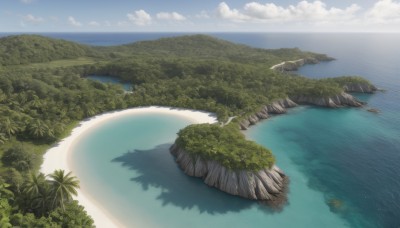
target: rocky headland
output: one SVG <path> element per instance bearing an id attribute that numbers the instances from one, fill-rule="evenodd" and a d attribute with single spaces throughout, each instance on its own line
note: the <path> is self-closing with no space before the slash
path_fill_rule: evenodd
<path id="1" fill-rule="evenodd" d="M 367 83 L 347 83 L 347 84 L 343 86 L 343 88 L 345 92 L 356 93 L 373 93 L 379 90 L 374 85 Z"/>
<path id="2" fill-rule="evenodd" d="M 260 111 L 254 114 L 250 115 L 242 120 L 239 124 L 241 130 L 247 130 L 251 124 L 253 125 L 262 120 L 269 118 L 271 114 L 282 114 L 286 113 L 288 108 L 296 107 L 296 106 L 305 104 L 308 105 L 313 105 L 323 107 L 333 108 L 337 108 L 347 106 L 356 107 L 360 107 L 365 104 L 360 101 L 353 96 L 347 93 L 343 92 L 334 96 L 326 97 L 298 96 L 278 100 L 262 107 Z"/>
<path id="3" fill-rule="evenodd" d="M 236 170 L 232 170 L 227 168 L 215 161 L 209 160 L 205 160 L 197 156 L 192 157 L 184 149 L 180 148 L 175 144 L 173 144 L 170 149 L 171 153 L 174 155 L 179 166 L 186 174 L 190 176 L 202 178 L 207 185 L 213 187 L 230 194 L 253 200 L 270 201 L 275 201 L 277 205 L 286 199 L 285 190 L 286 192 L 288 181 L 287 176 L 275 165 L 268 169 L 269 168 L 262 169 L 258 171 Z"/>
<path id="4" fill-rule="evenodd" d="M 270 168 L 264 168 L 257 171 L 239 170 L 228 169 L 216 161 L 212 160 L 206 160 L 198 156 L 193 156 L 175 143 L 170 147 L 170 152 L 174 155 L 179 166 L 187 175 L 202 178 L 204 183 L 227 193 L 249 199 L 268 202 L 269 205 L 280 206 L 286 201 L 286 193 L 288 186 L 288 177 L 275 164 Z M 280 99 L 262 107 L 260 111 L 243 119 L 239 123 L 240 129 L 244 130 L 248 129 L 250 125 L 253 125 L 262 120 L 270 117 L 270 115 L 286 113 L 288 108 L 296 107 L 300 104 L 307 104 L 331 108 L 336 108 L 346 106 L 359 107 L 364 104 L 351 95 L 344 92 L 334 96 L 320 98 L 305 96 L 298 96 L 290 98 Z M 349 89 L 354 92 L 358 88 L 362 88 L 365 93 L 367 87 L 354 86 Z"/>

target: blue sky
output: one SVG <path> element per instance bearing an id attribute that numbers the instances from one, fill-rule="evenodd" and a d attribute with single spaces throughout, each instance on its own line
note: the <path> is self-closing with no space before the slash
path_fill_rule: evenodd
<path id="1" fill-rule="evenodd" d="M 113 0 L 109 1 L 99 0 L 0 0 L 0 32 L 157 32 L 169 31 L 180 32 L 339 32 L 400 32 L 400 0 L 323 0 L 319 1 L 307 0 L 298 1 L 294 0 L 261 0 L 257 1 L 247 0 L 227 0 L 223 1 L 205 0 L 141 0 Z"/>

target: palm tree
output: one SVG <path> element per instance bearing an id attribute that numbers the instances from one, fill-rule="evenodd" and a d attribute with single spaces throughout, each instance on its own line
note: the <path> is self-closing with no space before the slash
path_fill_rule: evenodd
<path id="1" fill-rule="evenodd" d="M 40 188 L 46 184 L 46 180 L 44 175 L 45 174 L 41 173 L 37 175 L 31 173 L 28 180 L 27 180 L 25 185 L 24 188 L 24 193 L 31 198 L 33 198 L 39 194 L 40 190 Z"/>
<path id="2" fill-rule="evenodd" d="M 45 181 L 43 185 L 39 187 L 37 195 L 33 198 L 31 202 L 31 206 L 36 212 L 36 214 L 42 216 L 52 209 L 51 206 L 51 201 L 53 197 L 51 186 L 46 182 Z"/>
<path id="3" fill-rule="evenodd" d="M 2 132 L 6 133 L 8 137 L 12 137 L 10 136 L 14 134 L 19 130 L 17 123 L 11 119 L 7 117 L 0 119 L 0 128 Z"/>
<path id="4" fill-rule="evenodd" d="M 11 185 L 4 182 L 1 179 L 0 181 L 0 198 L 2 198 L 6 199 L 10 201 L 13 201 L 14 199 L 14 193 L 10 190 L 8 189 L 10 186 Z"/>
<path id="5" fill-rule="evenodd" d="M 42 103 L 40 99 L 39 98 L 35 98 L 37 97 L 36 94 L 34 99 L 29 102 L 29 105 L 34 108 L 38 108 L 42 106 Z"/>
<path id="6" fill-rule="evenodd" d="M 72 195 L 77 195 L 77 190 L 75 189 L 79 188 L 79 182 L 74 175 L 73 177 L 71 172 L 65 175 L 63 170 L 56 170 L 51 174 L 48 176 L 51 178 L 50 183 L 53 193 L 53 207 L 57 206 L 61 206 L 64 211 L 65 209 L 65 203 L 72 200 Z"/>
<path id="7" fill-rule="evenodd" d="M 7 99 L 7 95 L 0 89 L 0 102 L 2 102 Z"/>
<path id="8" fill-rule="evenodd" d="M 84 111 L 85 118 L 87 118 L 95 115 L 97 112 L 96 108 L 93 105 L 89 104 L 84 104 L 82 107 L 83 113 Z"/>
<path id="9" fill-rule="evenodd" d="M 0 144 L 4 144 L 7 140 L 7 139 L 4 133 L 0 133 Z"/>
<path id="10" fill-rule="evenodd" d="M 44 174 L 40 173 L 37 175 L 31 173 L 28 179 L 25 184 L 23 191 L 24 194 L 28 200 L 28 204 L 27 208 L 33 209 L 38 216 L 42 216 L 51 209 L 51 204 L 53 196 L 52 195 L 52 190 L 49 183 L 46 179 Z"/>
<path id="11" fill-rule="evenodd" d="M 53 136 L 53 132 L 52 129 L 49 128 L 47 124 L 39 119 L 34 119 L 29 123 L 28 128 L 28 129 L 31 135 L 36 138 L 40 138 L 49 137 Z"/>

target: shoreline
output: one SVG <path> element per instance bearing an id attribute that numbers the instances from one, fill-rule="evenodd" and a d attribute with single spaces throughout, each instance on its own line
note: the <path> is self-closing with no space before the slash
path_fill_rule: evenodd
<path id="1" fill-rule="evenodd" d="M 193 123 L 213 123 L 217 122 L 216 116 L 211 113 L 201 111 L 167 107 L 152 106 L 148 107 L 138 107 L 117 111 L 107 112 L 82 121 L 72 131 L 70 135 L 57 143 L 43 155 L 43 162 L 39 170 L 46 175 L 51 173 L 57 169 L 62 169 L 67 172 L 74 171 L 71 157 L 73 156 L 73 152 L 71 149 L 76 141 L 78 140 L 92 129 L 108 121 L 125 116 L 133 116 L 140 114 L 152 113 L 174 115 L 190 120 Z M 118 220 L 114 217 L 94 199 L 90 195 L 85 189 L 78 189 L 78 195 L 74 199 L 78 201 L 92 218 L 96 227 L 105 227 L 109 228 L 114 227 L 125 227 L 121 224 L 119 224 Z"/>

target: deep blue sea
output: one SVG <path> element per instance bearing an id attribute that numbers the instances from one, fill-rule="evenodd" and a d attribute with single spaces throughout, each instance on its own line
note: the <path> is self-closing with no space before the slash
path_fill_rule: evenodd
<path id="1" fill-rule="evenodd" d="M 312 78 L 320 78 L 347 75 L 361 75 L 386 91 L 370 95 L 355 95 L 368 103 L 368 107 L 380 109 L 380 114 L 371 113 L 362 108 L 325 109 L 305 106 L 293 109 L 286 115 L 276 116 L 253 127 L 246 132 L 247 137 L 271 149 L 276 156 L 278 165 L 291 177 L 288 205 L 281 211 L 271 211 L 256 204 L 223 194 L 202 184 L 200 180 L 190 179 L 179 172 L 168 152 L 168 145 L 173 142 L 175 132 L 188 123 L 173 119 L 173 127 L 168 123 L 172 120 L 159 117 L 143 117 L 124 120 L 99 128 L 96 134 L 88 135 L 86 141 L 79 142 L 77 146 L 93 152 L 81 153 L 76 157 L 85 169 L 82 183 L 95 182 L 105 185 L 112 180 L 112 184 L 94 194 L 108 194 L 121 195 L 111 202 L 104 199 L 99 201 L 127 225 L 140 224 L 157 227 L 360 227 L 379 227 L 396 228 L 400 227 L 400 44 L 400 34 L 326 34 L 276 33 L 269 34 L 257 33 L 217 33 L 211 35 L 235 42 L 261 48 L 297 47 L 303 50 L 324 53 L 337 59 L 336 61 L 304 66 L 297 73 Z M 92 45 L 114 45 L 180 35 L 175 33 L 86 33 L 82 34 L 60 33 L 46 35 Z M 105 152 L 101 152 L 101 146 L 86 148 L 90 144 L 111 140 L 110 128 L 128 127 L 132 130 L 125 133 L 127 142 L 117 142 L 124 148 L 108 148 Z M 115 168 L 116 174 L 101 175 Z M 111 153 L 103 158 L 98 153 Z M 93 185 L 92 190 L 101 189 Z M 165 132 L 165 128 L 170 128 L 170 132 Z M 140 138 L 146 134 L 148 139 Z M 97 137 L 105 137 L 103 141 Z"/>

